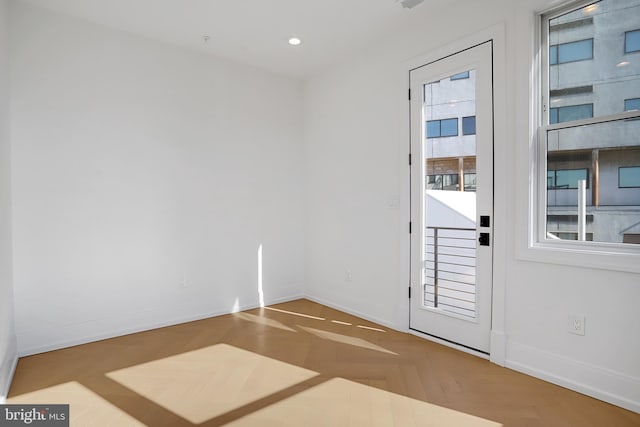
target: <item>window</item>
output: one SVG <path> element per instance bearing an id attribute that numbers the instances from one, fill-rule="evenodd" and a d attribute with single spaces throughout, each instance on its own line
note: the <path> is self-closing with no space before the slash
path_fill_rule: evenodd
<path id="1" fill-rule="evenodd" d="M 544 56 L 539 63 L 546 68 L 539 70 L 542 94 L 534 94 L 534 99 L 542 99 L 538 132 L 537 151 L 531 158 L 535 165 L 533 177 L 536 207 L 530 225 L 533 229 L 531 246 L 565 250 L 561 258 L 577 265 L 585 265 L 586 258 L 597 264 L 599 259 L 592 250 L 610 253 L 640 255 L 637 245 L 625 245 L 623 235 L 638 232 L 632 225 L 640 223 L 640 191 L 624 189 L 640 187 L 640 102 L 640 98 L 624 99 L 624 114 L 620 106 L 621 95 L 636 95 L 640 82 L 640 69 L 622 58 L 622 46 L 626 53 L 640 51 L 640 29 L 628 31 L 640 27 L 640 0 L 601 0 L 589 4 L 583 1 L 568 3 L 542 16 L 541 46 L 539 50 Z M 580 193 L 578 183 L 584 179 L 589 190 L 584 194 Z M 590 21 L 578 26 L 571 24 L 586 17 Z M 562 217 L 574 218 L 570 223 L 558 221 Z M 545 260 L 553 258 L 549 253 L 544 253 Z M 640 271 L 640 261 L 634 268 Z M 576 34 L 580 34 L 581 40 L 576 40 Z"/>
<path id="2" fill-rule="evenodd" d="M 469 71 L 467 71 L 465 72 L 459 73 L 454 75 L 450 77 L 450 80 L 455 80 L 468 79 L 469 77 Z"/>
<path id="3" fill-rule="evenodd" d="M 458 174 L 440 174 L 436 175 L 428 175 L 426 188 L 430 190 L 452 190 L 456 191 L 459 187 L 458 184 L 459 178 Z"/>
<path id="4" fill-rule="evenodd" d="M 624 111 L 629 111 L 640 110 L 640 98 L 633 98 L 631 99 L 626 99 L 624 102 Z"/>
<path id="5" fill-rule="evenodd" d="M 629 31 L 625 32 L 625 53 L 629 53 L 636 52 L 640 51 L 640 28 L 639 30 Z"/>
<path id="6" fill-rule="evenodd" d="M 640 188 L 640 166 L 633 166 L 631 167 L 620 167 L 618 170 L 618 184 L 619 188 Z"/>
<path id="7" fill-rule="evenodd" d="M 464 191 L 476 192 L 476 173 L 464 173 Z"/>
<path id="8" fill-rule="evenodd" d="M 587 181 L 587 189 L 589 185 L 588 180 L 588 169 L 576 169 L 574 170 L 551 170 L 547 171 L 547 190 L 570 189 L 578 189 L 578 180 L 583 180 Z"/>
<path id="9" fill-rule="evenodd" d="M 579 105 L 550 108 L 549 117 L 549 124 L 561 123 L 576 120 L 584 119 L 593 117 L 593 104 L 585 104 Z"/>
<path id="10" fill-rule="evenodd" d="M 571 62 L 593 59 L 593 39 L 587 39 L 578 41 L 549 46 L 549 63 L 552 65 L 556 65 Z"/>
<path id="11" fill-rule="evenodd" d="M 449 137 L 454 136 L 458 136 L 458 118 L 450 118 L 452 119 L 432 120 L 426 122 L 426 130 L 427 138 Z"/>
<path id="12" fill-rule="evenodd" d="M 625 233 L 623 238 L 623 242 L 625 243 L 636 244 L 640 244 L 640 234 L 626 233 Z"/>
<path id="13" fill-rule="evenodd" d="M 476 133 L 476 118 L 475 116 L 471 116 L 469 117 L 463 117 L 462 120 L 462 127 L 463 135 L 475 135 Z"/>

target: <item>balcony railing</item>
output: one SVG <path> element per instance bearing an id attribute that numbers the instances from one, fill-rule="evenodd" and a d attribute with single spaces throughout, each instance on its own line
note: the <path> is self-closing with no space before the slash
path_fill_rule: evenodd
<path id="1" fill-rule="evenodd" d="M 464 228 L 425 227 L 425 258 L 424 269 L 425 273 L 424 290 L 424 306 L 429 307 L 451 313 L 471 319 L 475 319 L 476 313 L 476 229 Z"/>

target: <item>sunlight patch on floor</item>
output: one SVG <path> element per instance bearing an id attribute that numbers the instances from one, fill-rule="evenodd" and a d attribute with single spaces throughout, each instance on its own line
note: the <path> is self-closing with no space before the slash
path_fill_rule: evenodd
<path id="1" fill-rule="evenodd" d="M 109 425 L 120 426 L 144 426 L 144 424 L 77 382 L 72 381 L 9 398 L 7 403 L 12 404 L 70 404 L 70 426 L 100 426 L 105 425 L 105 420 L 109 420 Z"/>
<path id="2" fill-rule="evenodd" d="M 113 380 L 195 424 L 201 423 L 292 386 L 316 376 L 316 372 L 282 362 L 225 344 L 218 344 L 201 349 L 111 372 L 106 375 Z"/>
<path id="3" fill-rule="evenodd" d="M 238 419 L 226 425 L 233 426 L 368 426 L 401 426 L 405 427 L 418 426 L 445 427 L 498 427 L 502 425 L 498 423 L 368 386 L 340 378 L 335 378 Z"/>
<path id="4" fill-rule="evenodd" d="M 249 313 L 243 312 L 235 313 L 233 316 L 241 319 L 247 321 L 266 326 L 272 327 L 291 332 L 297 332 L 296 330 L 289 327 L 278 321 L 266 317 L 258 316 Z"/>
<path id="5" fill-rule="evenodd" d="M 352 323 L 342 321 L 334 320 L 330 321 L 333 323 L 334 323 L 347 326 L 352 326 Z"/>
<path id="6" fill-rule="evenodd" d="M 290 311 L 275 308 L 271 307 L 264 307 L 264 309 L 272 311 L 280 312 L 281 313 L 293 315 L 317 320 L 322 320 L 322 321 L 326 320 L 325 318 L 309 315 L 307 314 Z"/>
<path id="7" fill-rule="evenodd" d="M 386 332 L 385 330 L 378 328 L 368 326 L 358 325 L 357 324 L 357 328 L 359 328 L 373 331 L 380 332 Z"/>
<path id="8" fill-rule="evenodd" d="M 372 350 L 394 355 L 398 355 L 398 354 L 361 338 L 354 337 L 312 328 L 297 325 L 299 328 L 320 338 L 325 339 L 344 344 L 360 347 L 365 349 Z"/>

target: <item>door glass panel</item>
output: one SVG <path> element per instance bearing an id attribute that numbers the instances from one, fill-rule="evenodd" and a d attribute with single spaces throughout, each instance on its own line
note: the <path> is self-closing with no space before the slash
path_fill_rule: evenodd
<path id="1" fill-rule="evenodd" d="M 425 178 L 425 198 L 423 215 L 425 219 L 424 280 L 422 306 L 471 320 L 476 318 L 476 141 L 475 137 L 476 95 L 476 71 L 472 69 L 423 86 L 424 94 L 423 115 L 426 133 L 423 138 L 423 157 L 422 165 Z"/>

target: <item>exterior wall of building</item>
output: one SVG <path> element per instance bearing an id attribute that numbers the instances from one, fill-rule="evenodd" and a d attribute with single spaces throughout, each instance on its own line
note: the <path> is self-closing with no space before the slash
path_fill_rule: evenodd
<path id="1" fill-rule="evenodd" d="M 427 188 L 466 191 L 475 189 L 475 156 L 476 150 L 475 133 L 470 135 L 464 135 L 463 122 L 464 117 L 475 117 L 475 94 L 476 74 L 475 70 L 468 70 L 468 77 L 459 75 L 446 78 L 425 86 L 425 99 L 424 114 L 427 121 L 457 118 L 457 136 L 429 137 L 425 130 L 424 152 L 426 167 L 426 175 L 431 177 L 431 184 L 427 183 Z M 457 181 L 448 185 L 443 175 L 457 175 Z"/>

